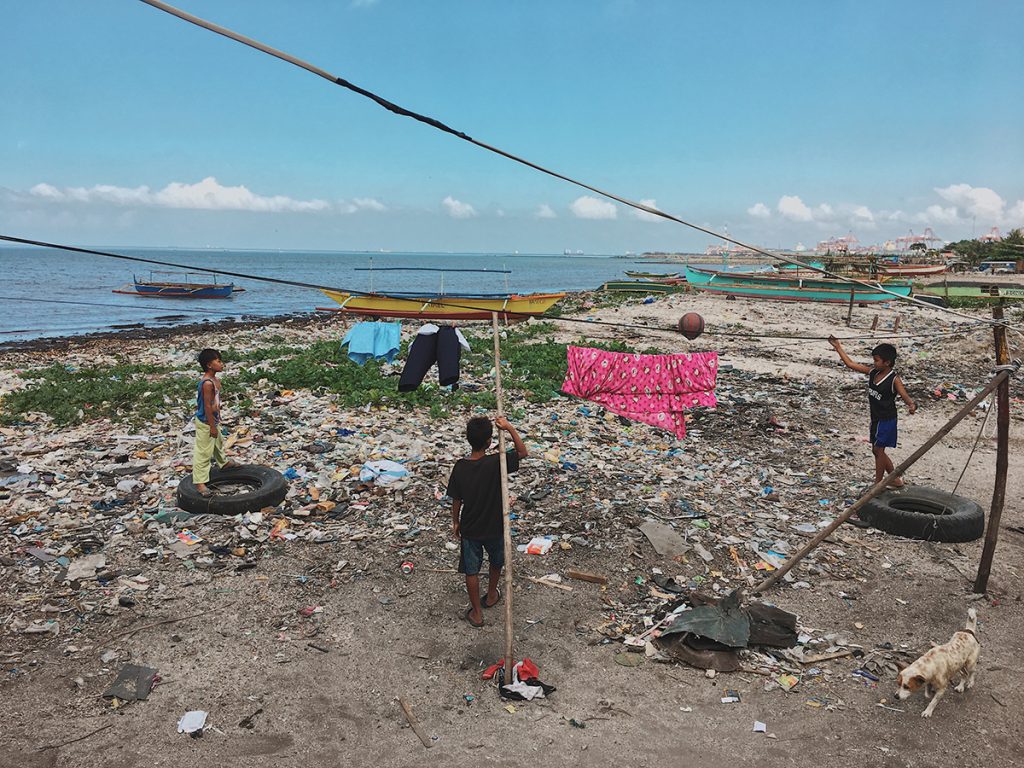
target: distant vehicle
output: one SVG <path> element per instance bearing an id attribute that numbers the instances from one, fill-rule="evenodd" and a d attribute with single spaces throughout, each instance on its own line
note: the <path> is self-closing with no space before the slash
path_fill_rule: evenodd
<path id="1" fill-rule="evenodd" d="M 1013 274 L 1017 272 L 1017 261 L 984 261 L 979 264 L 978 269 L 979 272 L 994 274 Z"/>

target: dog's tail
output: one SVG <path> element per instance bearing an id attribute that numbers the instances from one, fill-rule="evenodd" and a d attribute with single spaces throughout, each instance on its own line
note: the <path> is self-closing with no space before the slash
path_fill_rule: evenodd
<path id="1" fill-rule="evenodd" d="M 968 620 L 966 624 L 966 628 L 972 632 L 976 632 L 977 628 L 977 613 L 975 608 L 971 607 L 968 611 Z"/>

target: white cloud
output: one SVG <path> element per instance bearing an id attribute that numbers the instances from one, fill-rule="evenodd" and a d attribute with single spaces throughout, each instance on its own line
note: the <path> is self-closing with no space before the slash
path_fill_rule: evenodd
<path id="1" fill-rule="evenodd" d="M 214 177 L 208 177 L 193 185 L 174 181 L 155 193 L 146 186 L 130 188 L 107 185 L 95 185 L 91 187 L 66 187 L 61 189 L 45 183 L 38 184 L 30 189 L 30 194 L 47 200 L 59 202 L 103 203 L 127 206 L 139 206 L 204 210 L 225 210 L 271 212 L 312 212 L 328 210 L 331 204 L 318 199 L 303 201 L 280 195 L 270 196 L 257 195 L 244 186 L 224 186 L 218 183 Z"/>
<path id="2" fill-rule="evenodd" d="M 373 198 L 353 198 L 352 203 L 358 210 L 368 210 L 380 212 L 387 210 L 386 206 L 379 201 Z"/>
<path id="3" fill-rule="evenodd" d="M 442 202 L 449 216 L 458 219 L 463 219 L 475 217 L 477 213 L 473 206 L 455 199 L 448 195 Z"/>
<path id="4" fill-rule="evenodd" d="M 615 205 L 609 202 L 596 198 L 588 196 L 581 196 L 572 202 L 569 207 L 571 211 L 577 218 L 586 219 L 617 219 L 617 209 Z"/>
<path id="5" fill-rule="evenodd" d="M 534 214 L 535 218 L 542 219 L 553 219 L 558 217 L 549 204 L 544 203 L 544 204 L 539 205 Z"/>
<path id="6" fill-rule="evenodd" d="M 813 215 L 811 211 L 798 196 L 781 196 L 776 207 L 778 211 L 783 217 L 792 221 L 805 222 L 809 222 L 813 220 Z"/>
<path id="7" fill-rule="evenodd" d="M 1011 227 L 1020 227 L 1024 226 L 1024 200 L 1018 200 L 1015 205 L 1011 207 L 1007 213 L 1005 223 Z"/>
<path id="8" fill-rule="evenodd" d="M 955 206 L 947 207 L 943 207 L 937 204 L 927 206 L 926 210 L 918 214 L 914 217 L 916 221 L 926 224 L 952 224 L 958 222 L 959 218 L 958 211 Z"/>
<path id="9" fill-rule="evenodd" d="M 971 216 L 985 221 L 1000 222 L 1003 218 L 1005 203 L 1002 197 L 993 190 L 985 187 L 973 187 L 969 184 L 961 183 L 942 188 L 936 188 L 935 192 L 946 201 L 964 209 Z"/>
<path id="10" fill-rule="evenodd" d="M 752 217 L 766 219 L 770 217 L 771 213 L 770 209 L 762 202 L 757 202 L 751 207 L 747 209 L 747 213 Z"/>
<path id="11" fill-rule="evenodd" d="M 60 190 L 53 186 L 45 183 L 39 183 L 29 190 L 30 194 L 47 199 L 53 199 L 58 200 L 63 199 L 63 195 Z"/>
<path id="12" fill-rule="evenodd" d="M 636 209 L 631 209 L 634 216 L 639 220 L 656 223 L 660 223 L 666 221 L 663 217 L 644 211 Z M 657 203 L 655 199 L 643 199 L 638 202 L 643 205 L 653 209 L 658 209 Z"/>
<path id="13" fill-rule="evenodd" d="M 350 201 L 343 200 L 338 202 L 336 206 L 337 210 L 346 214 L 354 214 L 361 211 L 370 211 L 379 212 L 386 211 L 387 207 L 384 204 L 373 198 L 355 198 Z"/>
<path id="14" fill-rule="evenodd" d="M 854 220 L 866 223 L 874 223 L 875 217 L 871 210 L 865 206 L 859 205 L 853 208 L 851 215 Z"/>

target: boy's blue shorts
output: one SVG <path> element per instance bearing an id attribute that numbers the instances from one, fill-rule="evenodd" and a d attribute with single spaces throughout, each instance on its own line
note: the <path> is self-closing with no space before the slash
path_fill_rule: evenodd
<path id="1" fill-rule="evenodd" d="M 505 561 L 504 546 L 504 537 L 481 540 L 476 540 L 463 537 L 461 541 L 461 551 L 458 572 L 468 575 L 475 575 L 479 573 L 482 567 L 484 550 L 486 550 L 490 567 L 499 569 L 503 567 Z"/>
<path id="2" fill-rule="evenodd" d="M 897 419 L 872 421 L 870 427 L 870 442 L 872 446 L 889 448 L 893 448 L 897 446 Z"/>

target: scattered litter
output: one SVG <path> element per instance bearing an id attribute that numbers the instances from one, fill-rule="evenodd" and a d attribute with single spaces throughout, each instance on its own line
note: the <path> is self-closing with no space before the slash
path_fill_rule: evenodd
<path id="1" fill-rule="evenodd" d="M 122 667 L 112 685 L 102 694 L 104 698 L 115 698 L 125 701 L 134 701 L 147 699 L 155 683 L 159 679 L 157 670 L 152 668 L 133 664 L 127 664 Z M 179 732 L 181 732 L 181 725 L 179 721 Z"/>
<path id="2" fill-rule="evenodd" d="M 189 734 L 193 737 L 197 737 L 201 736 L 206 725 L 208 712 L 200 710 L 192 710 L 185 713 L 179 720 L 177 726 L 177 732 Z"/>

